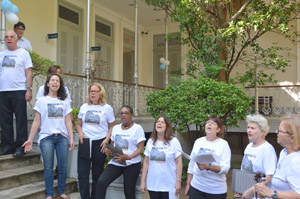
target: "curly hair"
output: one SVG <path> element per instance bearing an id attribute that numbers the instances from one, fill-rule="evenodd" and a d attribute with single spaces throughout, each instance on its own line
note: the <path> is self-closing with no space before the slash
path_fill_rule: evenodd
<path id="1" fill-rule="evenodd" d="M 59 78 L 60 82 L 60 86 L 57 92 L 57 95 L 58 99 L 63 100 L 65 100 L 67 97 L 66 91 L 64 85 L 64 83 L 60 75 L 56 74 L 52 73 L 54 74 L 49 75 L 47 78 L 46 83 L 45 81 L 44 92 L 44 96 L 47 96 L 49 93 L 49 89 L 48 84 L 51 78 L 51 77 L 56 76 Z"/>

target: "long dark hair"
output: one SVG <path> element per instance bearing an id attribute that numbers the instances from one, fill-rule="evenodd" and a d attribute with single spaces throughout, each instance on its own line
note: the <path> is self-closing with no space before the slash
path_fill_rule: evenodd
<path id="1" fill-rule="evenodd" d="M 166 125 L 166 129 L 164 134 L 164 138 L 165 140 L 164 144 L 169 144 L 169 141 L 174 137 L 173 132 L 171 121 L 166 117 L 164 116 L 159 116 L 156 120 L 154 124 L 154 128 L 152 134 L 151 133 L 151 137 L 153 140 L 153 144 L 154 146 L 156 142 L 158 137 L 157 134 L 156 128 L 156 124 L 158 120 L 158 119 L 163 118 Z"/>
<path id="2" fill-rule="evenodd" d="M 47 96 L 49 93 L 49 87 L 47 85 L 49 82 L 52 76 L 57 76 L 59 78 L 60 82 L 60 87 L 57 92 L 57 95 L 58 99 L 63 100 L 65 100 L 67 96 L 66 91 L 64 85 L 64 83 L 60 75 L 56 74 L 52 73 L 54 74 L 52 74 L 48 76 L 44 86 L 44 96 Z"/>

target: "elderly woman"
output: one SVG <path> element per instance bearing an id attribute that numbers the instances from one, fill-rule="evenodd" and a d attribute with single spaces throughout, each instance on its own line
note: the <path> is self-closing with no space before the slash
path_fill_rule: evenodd
<path id="1" fill-rule="evenodd" d="M 295 117 L 290 116 L 281 120 L 281 123 L 276 131 L 277 135 L 277 142 L 284 148 L 280 154 L 279 159 L 276 170 L 271 182 L 273 188 L 266 187 L 264 183 L 256 183 L 255 187 L 259 195 L 265 197 L 269 197 L 275 199 L 300 199 L 300 118 L 295 116 Z"/>
<path id="2" fill-rule="evenodd" d="M 58 74 L 51 74 L 47 79 L 44 88 L 45 96 L 40 98 L 36 103 L 34 108 L 35 112 L 35 116 L 32 125 L 28 139 L 22 146 L 25 147 L 24 151 L 27 152 L 31 150 L 33 140 L 38 128 L 41 126 L 38 142 L 42 155 L 44 166 L 44 176 L 46 188 L 46 193 L 47 199 L 53 199 L 53 176 L 54 154 L 54 150 L 56 152 L 58 167 L 58 198 L 66 199 L 71 198 L 64 193 L 67 174 L 68 147 L 70 151 L 74 148 L 72 123 L 70 115 L 72 111 L 70 103 L 66 98 L 66 93 L 64 87 L 63 81 Z"/>
<path id="3" fill-rule="evenodd" d="M 182 164 L 182 156 L 180 152 L 182 149 L 178 139 L 174 137 L 171 123 L 169 119 L 165 117 L 161 116 L 156 121 L 154 125 L 154 129 L 150 138 L 147 143 L 144 154 L 145 154 L 140 188 L 141 192 L 145 192 L 147 188 L 151 199 L 173 199 L 178 198 L 181 186 Z M 147 176 L 147 182 L 145 181 Z"/>
<path id="4" fill-rule="evenodd" d="M 250 142 L 247 146 L 244 152 L 244 155 L 241 167 L 241 170 L 257 173 L 258 172 L 266 176 L 263 182 L 266 185 L 270 187 L 271 180 L 276 168 L 277 158 L 274 148 L 270 143 L 265 140 L 265 136 L 268 134 L 269 130 L 268 121 L 262 115 L 258 114 L 259 115 L 249 115 L 246 117 L 248 138 Z M 255 192 L 254 185 L 248 189 L 241 195 L 236 193 L 236 197 L 242 197 L 243 199 L 252 198 Z"/>
<path id="5" fill-rule="evenodd" d="M 205 126 L 206 136 L 200 138 L 195 141 L 191 154 L 191 160 L 189 164 L 188 171 L 188 176 L 185 194 L 189 196 L 190 199 L 226 199 L 227 193 L 226 175 L 230 168 L 231 155 L 231 151 L 228 144 L 225 140 L 218 137 L 217 135 L 223 127 L 223 123 L 221 119 L 217 117 L 210 116 L 207 120 Z M 218 157 L 216 161 L 206 164 L 192 161 L 194 158 L 201 153 L 209 153 L 214 154 Z"/>
<path id="6" fill-rule="evenodd" d="M 116 179 L 123 174 L 124 184 L 124 191 L 126 199 L 135 199 L 135 188 L 138 177 L 140 172 L 141 166 L 141 157 L 140 155 L 143 150 L 144 146 L 145 136 L 144 131 L 141 125 L 137 124 L 132 121 L 133 114 L 133 110 L 131 106 L 124 105 L 120 110 L 121 120 L 121 124 L 115 126 L 112 131 L 111 142 L 112 145 L 121 149 L 124 154 L 119 154 L 115 155 L 113 159 L 111 159 L 104 171 L 101 175 L 98 180 L 96 194 L 96 199 L 105 199 L 107 187 Z M 110 156 L 113 152 L 106 148 L 105 153 Z"/>
<path id="7" fill-rule="evenodd" d="M 115 124 L 115 119 L 112 107 L 106 103 L 106 95 L 104 87 L 98 83 L 92 83 L 88 88 L 87 103 L 83 104 L 80 109 L 76 126 L 76 129 L 78 133 L 79 144 L 78 159 L 78 171 L 79 189 L 81 198 L 86 199 L 95 198 L 95 190 L 98 179 L 104 169 L 104 165 L 106 157 L 104 150 L 105 145 L 109 142 L 111 135 L 112 129 Z M 92 164 L 92 189 L 90 194 L 89 178 L 90 170 Z"/>

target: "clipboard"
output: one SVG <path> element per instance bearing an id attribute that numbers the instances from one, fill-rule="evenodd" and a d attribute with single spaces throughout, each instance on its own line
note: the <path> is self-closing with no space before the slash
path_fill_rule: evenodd
<path id="1" fill-rule="evenodd" d="M 83 142 L 82 145 L 79 141 L 78 154 L 78 156 L 79 158 L 90 159 L 90 139 L 88 138 L 83 138 Z"/>
<path id="2" fill-rule="evenodd" d="M 254 181 L 255 173 L 242 170 L 238 169 L 233 169 L 232 172 L 232 192 L 242 194 L 248 189 L 254 185 Z"/>
<path id="3" fill-rule="evenodd" d="M 114 159 L 115 156 L 119 155 L 123 155 L 123 152 L 121 148 L 112 146 L 111 144 L 107 144 L 106 147 L 106 148 L 112 152 L 112 154 L 108 156 L 112 159 Z M 126 165 L 126 161 L 121 161 L 123 162 L 117 162 L 123 165 Z"/>

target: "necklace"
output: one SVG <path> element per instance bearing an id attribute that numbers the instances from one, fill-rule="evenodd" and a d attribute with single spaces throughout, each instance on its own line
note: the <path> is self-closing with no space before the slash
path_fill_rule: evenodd
<path id="1" fill-rule="evenodd" d="M 122 124 L 122 127 L 125 129 L 129 129 L 133 124 L 133 122 L 131 122 L 128 126 L 124 126 L 124 124 Z"/>

